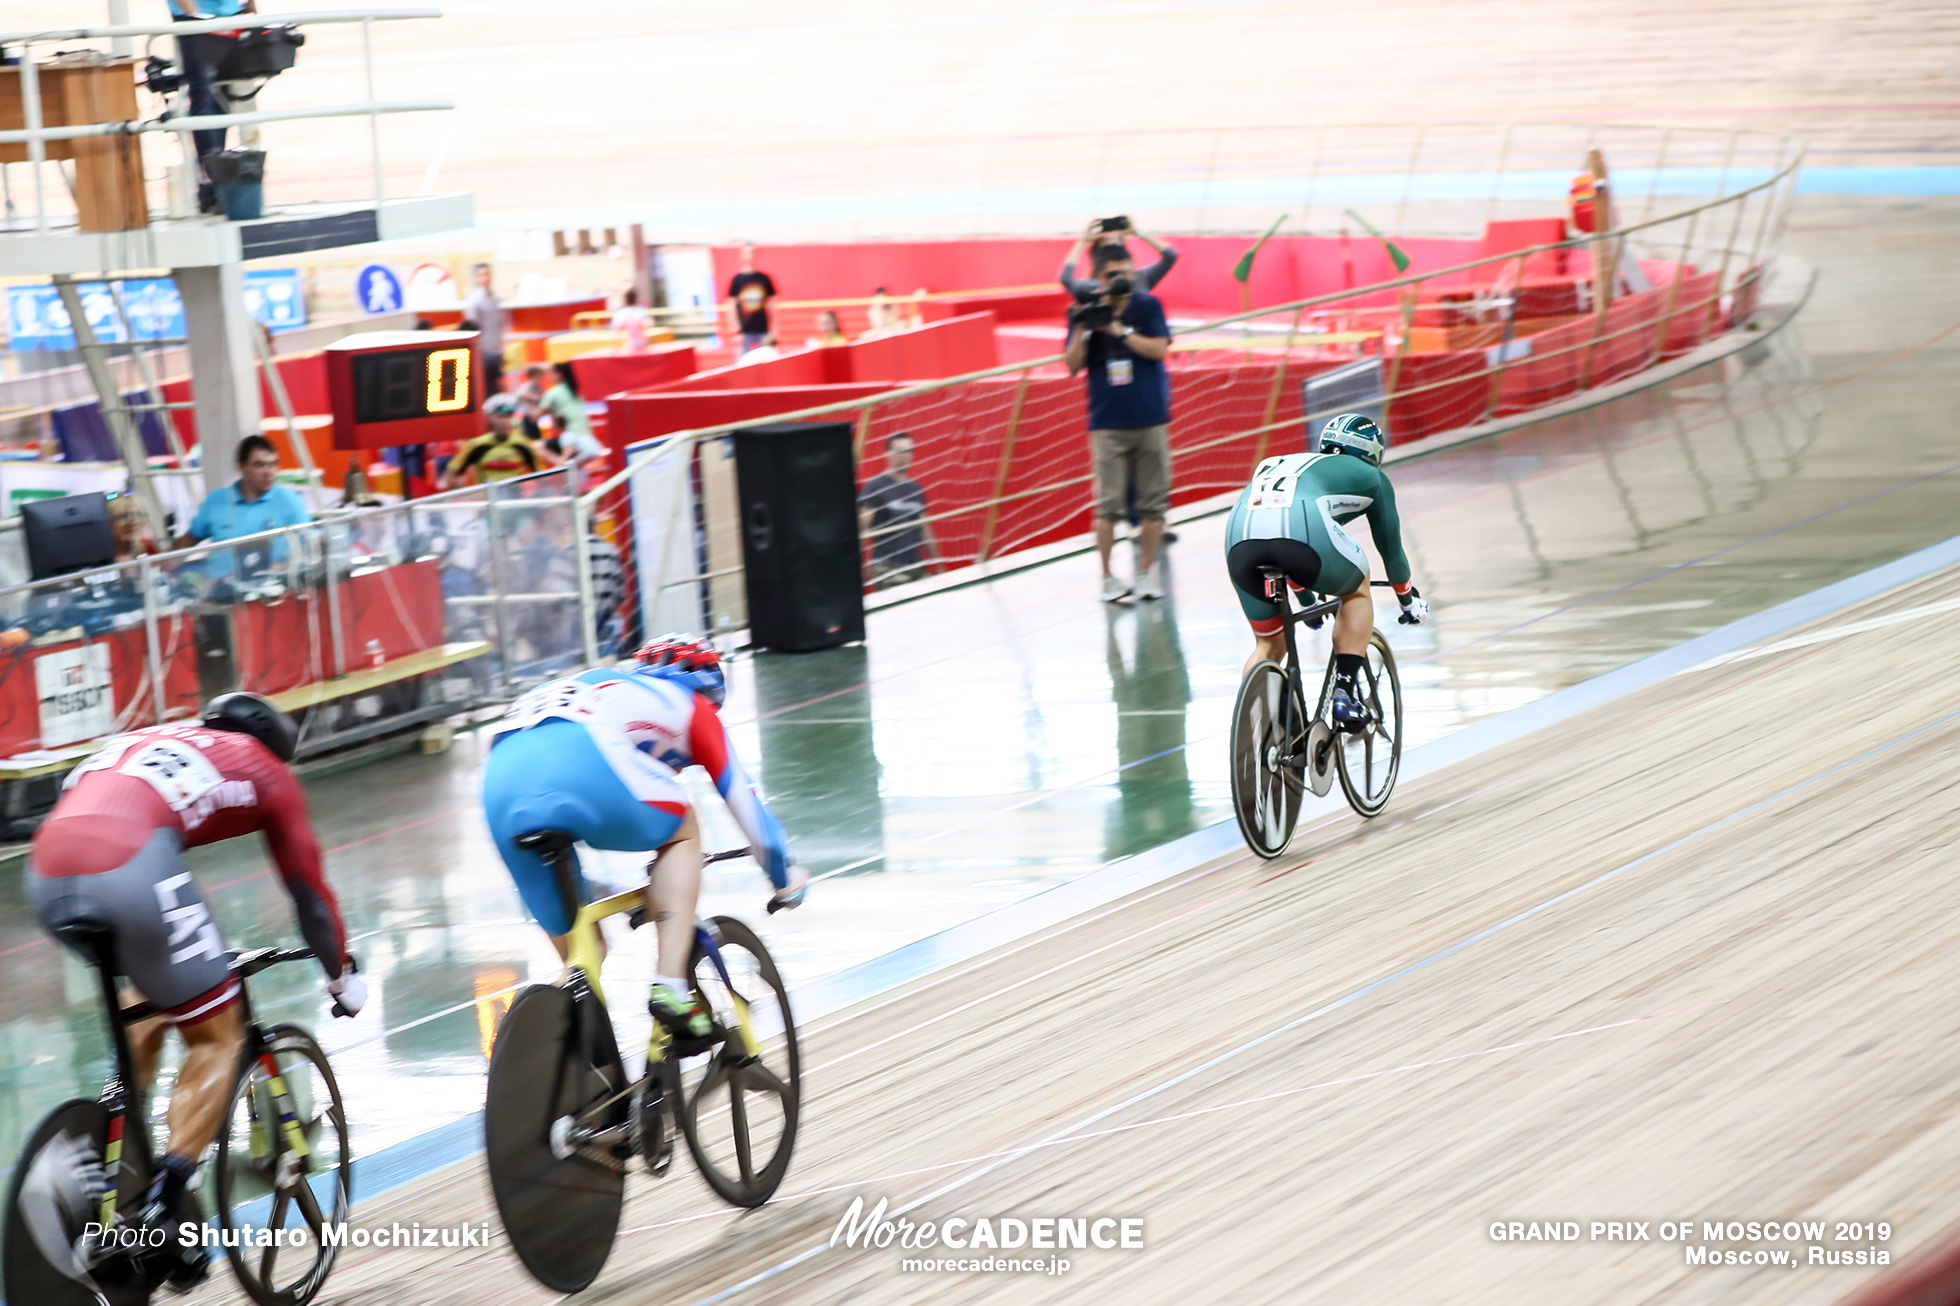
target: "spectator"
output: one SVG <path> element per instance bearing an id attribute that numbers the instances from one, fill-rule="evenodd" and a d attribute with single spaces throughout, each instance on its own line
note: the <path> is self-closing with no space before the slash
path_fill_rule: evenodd
<path id="1" fill-rule="evenodd" d="M 1132 224 L 1123 232 L 1103 232 L 1100 219 L 1091 222 L 1081 238 L 1071 247 L 1057 278 L 1064 289 L 1076 294 L 1079 286 L 1086 294 L 1100 290 L 1100 283 L 1093 278 L 1078 280 L 1074 275 L 1081 253 L 1108 244 L 1122 247 L 1127 236 L 1134 236 L 1150 246 L 1160 256 L 1156 262 L 1134 274 L 1132 278 L 1137 289 L 1148 292 L 1153 290 L 1175 265 L 1178 255 L 1175 249 L 1150 237 Z"/>
<path id="2" fill-rule="evenodd" d="M 1096 492 L 1096 537 L 1103 575 L 1103 598 L 1113 602 L 1131 595 L 1151 600 L 1164 596 L 1156 568 L 1171 487 L 1168 436 L 1170 389 L 1165 361 L 1172 340 L 1162 306 L 1155 297 L 1135 289 L 1129 255 L 1120 243 L 1095 246 L 1092 258 L 1101 292 L 1098 301 L 1071 311 L 1065 360 L 1071 375 L 1087 371 L 1087 396 Z M 1124 517 L 1130 476 L 1135 478 L 1136 513 L 1140 519 L 1136 583 L 1127 585 L 1111 573 L 1115 523 Z M 1092 313 L 1107 307 L 1111 320 L 1099 326 L 1088 326 Z"/>
<path id="3" fill-rule="evenodd" d="M 848 337 L 843 331 L 836 311 L 827 309 L 819 313 L 816 323 L 816 334 L 806 339 L 805 348 L 845 345 L 849 343 Z"/>
<path id="4" fill-rule="evenodd" d="M 474 287 L 463 305 L 464 316 L 476 324 L 474 328 L 481 333 L 478 344 L 484 383 L 484 394 L 494 394 L 502 390 L 505 312 L 494 294 L 492 267 L 487 263 L 476 263 L 472 268 Z"/>
<path id="5" fill-rule="evenodd" d="M 874 292 L 867 307 L 868 330 L 860 336 L 859 340 L 871 340 L 894 334 L 898 328 L 896 307 L 890 302 L 885 286 L 878 286 Z"/>
<path id="6" fill-rule="evenodd" d="M 116 546 L 116 562 L 126 562 L 158 551 L 151 535 L 142 502 L 132 491 L 108 497 L 108 505 Z"/>
<path id="7" fill-rule="evenodd" d="M 612 331 L 624 333 L 627 338 L 625 347 L 628 352 L 645 352 L 648 347 L 648 333 L 650 321 L 650 311 L 638 303 L 637 288 L 629 287 L 623 291 L 621 307 L 614 312 L 609 324 Z"/>
<path id="8" fill-rule="evenodd" d="M 222 104 L 217 90 L 218 66 L 236 44 L 230 37 L 216 33 L 202 33 L 176 37 L 190 116 L 220 115 L 230 111 Z M 200 179 L 197 192 L 200 213 L 215 214 L 221 211 L 214 186 L 205 167 L 206 158 L 225 149 L 227 129 L 193 131 L 194 152 L 199 162 Z M 256 13 L 256 0 L 167 0 L 173 21 L 191 21 Z"/>
<path id="9" fill-rule="evenodd" d="M 861 533 L 869 540 L 871 549 L 871 582 L 874 588 L 883 588 L 922 578 L 940 555 L 926 519 L 928 508 L 924 486 L 907 476 L 915 443 L 908 432 L 896 432 L 886 442 L 887 470 L 868 481 L 859 495 Z"/>
<path id="10" fill-rule="evenodd" d="M 551 364 L 549 370 L 552 383 L 539 402 L 540 411 L 551 414 L 555 428 L 556 453 L 572 468 L 571 485 L 575 493 L 581 486 L 586 465 L 603 461 L 607 454 L 592 432 L 584 403 L 577 391 L 572 367 L 566 363 Z"/>
<path id="11" fill-rule="evenodd" d="M 273 444 L 260 434 L 245 435 L 237 447 L 238 481 L 214 490 L 205 497 L 188 530 L 175 541 L 174 547 L 181 549 L 200 542 L 229 540 L 312 520 L 299 494 L 275 482 L 281 465 Z M 229 574 L 235 568 L 231 549 L 214 552 L 203 565 L 207 575 L 215 579 Z M 285 540 L 274 540 L 266 553 L 266 564 L 281 562 L 286 552 Z"/>
<path id="12" fill-rule="evenodd" d="M 520 424 L 525 434 L 535 442 L 541 441 L 543 436 L 537 420 L 546 388 L 547 368 L 542 364 L 531 364 L 526 367 L 523 380 L 513 394 L 517 401 L 517 412 Z"/>
<path id="13" fill-rule="evenodd" d="M 544 465 L 540 451 L 529 439 L 515 430 L 517 402 L 512 395 L 496 393 L 484 404 L 483 411 L 490 428 L 487 433 L 464 443 L 449 463 L 442 476 L 442 488 L 446 490 L 472 483 L 490 484 L 536 472 Z"/>
<path id="14" fill-rule="evenodd" d="M 730 280 L 729 291 L 730 310 L 740 342 L 740 354 L 760 347 L 770 332 L 770 307 L 778 292 L 769 274 L 755 270 L 755 245 L 746 242 L 741 249 L 741 270 Z"/>
<path id="15" fill-rule="evenodd" d="M 597 645 L 602 656 L 618 653 L 623 648 L 638 647 L 636 614 L 626 607 L 627 588 L 624 568 L 618 549 L 595 533 L 588 532 L 585 538 L 588 572 L 592 589 Z"/>
<path id="16" fill-rule="evenodd" d="M 742 353 L 737 360 L 738 365 L 764 362 L 782 357 L 782 353 L 773 334 L 767 334 L 761 338 L 760 343 Z"/>

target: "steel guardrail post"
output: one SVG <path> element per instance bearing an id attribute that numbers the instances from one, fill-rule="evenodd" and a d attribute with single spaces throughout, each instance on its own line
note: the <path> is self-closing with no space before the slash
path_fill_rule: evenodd
<path id="1" fill-rule="evenodd" d="M 572 500 L 574 561 L 578 595 L 578 608 L 581 627 L 581 645 L 583 660 L 586 666 L 596 665 L 599 660 L 596 604 L 588 545 L 588 519 L 586 507 L 575 495 Z"/>
<path id="2" fill-rule="evenodd" d="M 334 544 L 334 522 L 321 523 L 323 567 L 323 580 L 328 608 L 330 636 L 333 647 L 334 679 L 343 679 L 347 674 L 346 644 L 341 599 L 338 582 L 338 561 Z"/>
<path id="3" fill-rule="evenodd" d="M 152 693 L 156 724 L 163 724 L 168 706 L 160 644 L 159 626 L 155 603 L 153 567 L 147 556 L 138 560 L 138 581 L 142 594 L 146 644 L 146 654 L 152 687 Z"/>

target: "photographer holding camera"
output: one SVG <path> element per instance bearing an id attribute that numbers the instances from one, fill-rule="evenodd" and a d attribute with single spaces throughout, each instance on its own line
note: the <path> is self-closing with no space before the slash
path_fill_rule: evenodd
<path id="1" fill-rule="evenodd" d="M 1164 591 L 1156 570 L 1171 488 L 1168 440 L 1170 389 L 1165 362 L 1172 340 L 1161 302 L 1135 286 L 1133 265 L 1123 244 L 1096 245 L 1091 254 L 1095 278 L 1075 285 L 1065 360 L 1071 375 L 1087 370 L 1090 436 L 1095 473 L 1097 545 L 1103 573 L 1103 599 L 1114 602 L 1134 594 L 1141 599 L 1161 599 Z M 1136 581 L 1133 587 L 1113 575 L 1110 563 L 1116 524 L 1125 514 L 1125 498 L 1132 476 L 1140 526 Z"/>
<path id="2" fill-rule="evenodd" d="M 1091 250 L 1103 244 L 1113 244 L 1121 247 L 1128 238 L 1133 237 L 1142 241 L 1159 255 L 1157 261 L 1135 273 L 1132 278 L 1137 290 L 1152 291 L 1176 264 L 1178 254 L 1175 248 L 1157 240 L 1140 229 L 1127 216 L 1092 220 L 1083 234 L 1069 250 L 1057 278 L 1063 288 L 1073 294 L 1080 288 L 1099 289 L 1099 284 L 1092 280 L 1078 280 L 1075 275 L 1079 259 L 1085 250 Z"/>

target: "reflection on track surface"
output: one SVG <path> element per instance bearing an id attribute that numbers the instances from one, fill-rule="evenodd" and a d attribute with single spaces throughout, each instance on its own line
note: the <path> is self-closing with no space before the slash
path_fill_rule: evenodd
<path id="1" fill-rule="evenodd" d="M 1399 466 L 1394 473 L 1416 573 L 1437 614 L 1429 628 L 1386 626 L 1402 660 L 1413 744 L 1530 700 L 1951 534 L 1960 444 L 1945 403 L 1955 376 L 1952 270 L 1928 267 L 1918 235 L 1951 219 L 1938 203 L 1895 212 L 1876 205 L 1802 210 L 1791 243 L 1824 269 L 1818 295 L 1795 326 L 1752 353 L 1598 410 Z M 1223 730 L 1248 638 L 1222 569 L 1222 515 L 1184 525 L 1171 552 L 1172 599 L 1116 608 L 1097 602 L 1093 559 L 1083 557 L 873 614 L 867 647 L 739 663 L 726 716 L 805 862 L 826 879 L 802 912 L 762 920 L 762 880 L 749 866 L 711 871 L 703 910 L 739 914 L 763 930 L 792 983 L 826 974 L 1228 817 Z M 308 780 L 329 869 L 378 997 L 359 1021 L 329 1023 L 305 974 L 268 974 L 257 996 L 265 1018 L 312 1022 L 336 1060 L 364 1155 L 478 1107 L 487 1040 L 513 986 L 558 970 L 546 943 L 524 917 L 474 810 L 481 739 L 465 735 L 448 756 L 401 755 Z M 94 1090 L 108 1057 L 87 974 L 38 937 L 17 874 L 7 875 L 0 936 L 0 1164 L 10 1163 L 25 1130 L 60 1097 Z M 291 914 L 258 849 L 243 842 L 191 855 L 234 945 L 289 940 Z M 630 994 L 650 969 L 646 940 L 620 937 L 610 976 Z M 599 857 L 598 873 L 623 882 L 638 872 L 633 858 Z M 709 803 L 710 839 L 737 843 L 733 825 Z M 621 1036 L 630 1045 L 641 1031 L 624 1011 Z"/>

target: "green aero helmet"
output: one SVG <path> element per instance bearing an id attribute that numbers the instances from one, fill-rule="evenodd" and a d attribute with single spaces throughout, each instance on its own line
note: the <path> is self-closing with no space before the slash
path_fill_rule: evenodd
<path id="1" fill-rule="evenodd" d="M 1345 413 L 1330 419 L 1322 429 L 1318 446 L 1320 452 L 1327 453 L 1343 452 L 1360 457 L 1378 467 L 1388 443 L 1388 436 L 1375 421 L 1361 413 Z"/>

